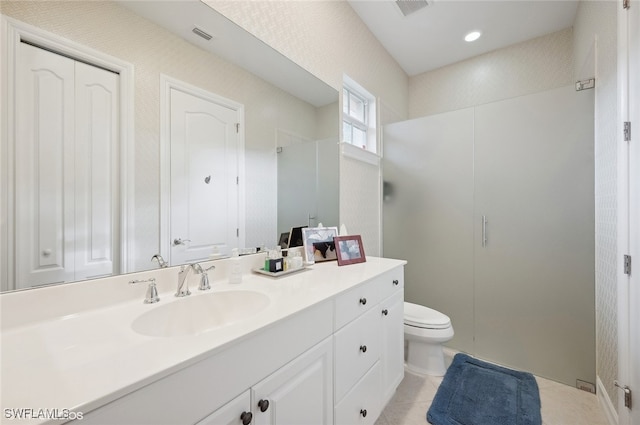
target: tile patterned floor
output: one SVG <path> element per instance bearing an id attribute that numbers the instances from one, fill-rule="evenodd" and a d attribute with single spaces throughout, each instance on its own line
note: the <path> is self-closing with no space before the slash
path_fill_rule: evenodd
<path id="1" fill-rule="evenodd" d="M 541 378 L 536 378 L 539 386 L 542 406 L 543 425 L 607 425 L 607 422 L 595 395 L 556 382 Z M 385 409 L 375 425 L 427 425 L 426 414 L 436 393 L 438 387 L 442 380 L 442 377 L 420 377 L 405 370 L 405 376 L 396 393 Z"/>

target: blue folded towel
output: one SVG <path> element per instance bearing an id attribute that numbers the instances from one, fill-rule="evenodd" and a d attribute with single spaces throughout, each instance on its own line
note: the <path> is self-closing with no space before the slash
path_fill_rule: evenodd
<path id="1" fill-rule="evenodd" d="M 446 373 L 427 414 L 427 421 L 434 425 L 541 425 L 542 421 L 540 410 L 541 406 L 538 386 L 532 374 L 512 370 L 475 359 L 465 354 L 460 353 L 455 356 L 451 365 Z"/>

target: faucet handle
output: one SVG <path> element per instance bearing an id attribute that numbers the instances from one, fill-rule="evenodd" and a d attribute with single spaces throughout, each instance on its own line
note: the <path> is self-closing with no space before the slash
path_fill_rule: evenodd
<path id="1" fill-rule="evenodd" d="M 146 304 L 156 303 L 156 302 L 160 301 L 157 290 L 156 282 L 156 278 L 148 278 L 150 279 L 134 280 L 129 281 L 129 284 L 145 283 L 148 282 L 149 284 L 147 291 L 146 296 L 143 302 Z"/>
<path id="2" fill-rule="evenodd" d="M 208 276 L 208 271 L 212 269 L 215 269 L 215 265 L 213 265 L 205 269 L 201 269 L 201 273 L 200 271 L 201 276 L 199 288 L 197 289 L 202 290 L 207 290 L 211 289 Z"/>

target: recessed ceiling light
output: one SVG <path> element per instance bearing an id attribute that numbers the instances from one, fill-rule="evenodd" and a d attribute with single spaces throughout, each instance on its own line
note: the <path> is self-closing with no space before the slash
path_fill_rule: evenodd
<path id="1" fill-rule="evenodd" d="M 477 40 L 481 35 L 481 33 L 477 31 L 474 31 L 469 33 L 464 37 L 465 41 L 470 42 Z"/>

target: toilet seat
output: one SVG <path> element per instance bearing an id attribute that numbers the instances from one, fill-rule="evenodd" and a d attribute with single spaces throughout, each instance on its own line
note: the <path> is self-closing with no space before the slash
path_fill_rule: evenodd
<path id="1" fill-rule="evenodd" d="M 407 302 L 404 302 L 404 324 L 409 326 L 426 329 L 446 329 L 451 327 L 451 322 L 449 317 L 442 313 L 427 307 Z"/>

